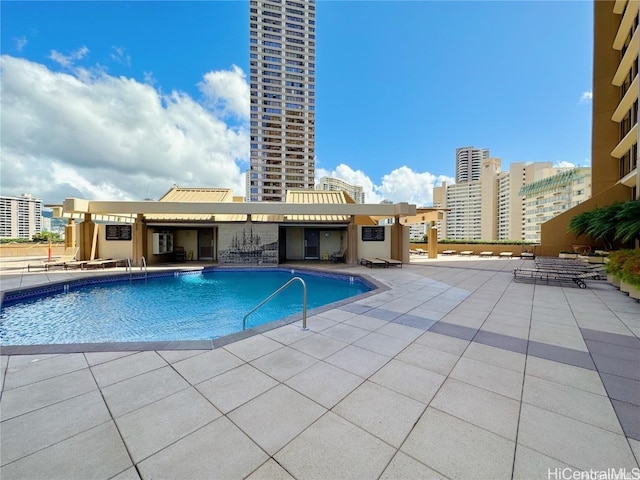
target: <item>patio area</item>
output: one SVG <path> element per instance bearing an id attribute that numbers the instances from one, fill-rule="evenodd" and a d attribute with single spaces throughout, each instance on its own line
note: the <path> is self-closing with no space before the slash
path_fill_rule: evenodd
<path id="1" fill-rule="evenodd" d="M 293 323 L 210 350 L 111 351 L 0 356 L 2 389 L 0 400 L 0 477 L 4 479 L 324 479 L 562 479 L 581 471 L 640 473 L 640 305 L 604 281 L 587 281 L 587 288 L 513 283 L 513 268 L 530 265 L 532 261 L 513 258 L 444 257 L 434 260 L 416 257 L 402 269 L 326 264 L 317 267 L 366 275 L 389 287 L 385 291 L 308 317 L 308 331 Z M 3 290 L 110 272 L 78 271 L 31 272 L 8 262 L 1 273 Z"/>

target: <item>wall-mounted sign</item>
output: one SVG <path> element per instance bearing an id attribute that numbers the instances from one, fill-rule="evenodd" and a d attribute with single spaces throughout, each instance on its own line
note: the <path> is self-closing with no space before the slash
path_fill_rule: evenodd
<path id="1" fill-rule="evenodd" d="M 385 226 L 363 226 L 361 236 L 363 241 L 385 241 Z"/>
<path id="2" fill-rule="evenodd" d="M 122 240 L 127 241 L 132 239 L 132 225 L 106 225 L 105 228 L 106 236 L 106 240 Z"/>

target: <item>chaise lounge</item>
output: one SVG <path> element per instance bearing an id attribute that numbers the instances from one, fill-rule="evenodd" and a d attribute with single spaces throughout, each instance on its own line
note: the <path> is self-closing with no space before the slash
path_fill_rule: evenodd
<path id="1" fill-rule="evenodd" d="M 379 258 L 378 256 L 377 260 L 380 260 L 386 263 L 386 267 L 393 266 L 399 267 L 402 268 L 403 262 L 399 260 L 388 258 Z"/>
<path id="2" fill-rule="evenodd" d="M 382 260 L 375 258 L 361 258 L 360 263 L 360 264 L 370 268 L 373 268 L 374 266 L 387 268 L 386 267 L 388 266 L 386 262 Z"/>
<path id="3" fill-rule="evenodd" d="M 32 268 L 43 268 L 46 272 L 51 268 L 55 267 L 66 268 L 66 263 L 76 260 L 76 256 L 79 249 L 78 247 L 66 247 L 63 255 L 55 259 L 50 260 L 46 260 L 36 264 L 28 264 L 27 267 L 28 272 L 30 272 Z"/>

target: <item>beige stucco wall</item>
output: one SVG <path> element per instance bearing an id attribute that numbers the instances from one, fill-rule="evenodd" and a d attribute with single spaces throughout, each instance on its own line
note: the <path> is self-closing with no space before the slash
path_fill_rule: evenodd
<path id="1" fill-rule="evenodd" d="M 106 225 L 102 224 L 98 224 L 98 254 L 99 258 L 108 259 L 124 259 L 133 257 L 133 240 L 106 240 Z"/>
<path id="2" fill-rule="evenodd" d="M 41 244 L 23 243 L 25 244 L 4 244 L 0 245 L 0 258 L 23 257 L 47 257 L 48 255 L 49 247 L 47 243 Z M 59 244 L 52 244 L 51 251 L 52 256 L 60 256 L 64 254 L 65 250 L 65 245 L 61 243 Z"/>
<path id="3" fill-rule="evenodd" d="M 547 256 L 556 256 L 560 252 L 564 250 L 571 250 L 571 246 L 575 244 L 589 245 L 595 248 L 603 248 L 603 245 L 597 243 L 591 238 L 584 236 L 578 237 L 567 232 L 567 227 L 571 219 L 575 216 L 586 211 L 592 210 L 598 207 L 603 207 L 619 201 L 621 202 L 631 200 L 631 189 L 621 184 L 617 184 L 575 207 L 557 216 L 541 225 L 541 254 Z"/>
<path id="4" fill-rule="evenodd" d="M 362 226 L 358 226 L 357 239 L 357 250 L 358 260 L 362 258 L 389 258 L 391 255 L 391 226 L 387 225 L 385 227 L 385 237 L 384 241 L 362 241 Z"/>
<path id="5" fill-rule="evenodd" d="M 496 255 L 503 252 L 511 252 L 515 256 L 519 256 L 522 251 L 532 251 L 534 246 L 528 245 L 490 244 L 484 243 L 439 243 L 437 246 L 437 250 L 438 254 L 442 254 L 443 251 L 450 250 L 454 250 L 458 253 L 462 251 L 471 251 L 475 254 L 485 251 L 492 251 Z M 410 243 L 410 249 L 422 248 L 424 250 L 428 250 L 428 243 Z M 535 246 L 537 256 L 539 254 L 540 246 Z"/>
<path id="6" fill-rule="evenodd" d="M 328 231 L 320 230 L 320 259 L 324 260 L 326 255 L 328 259 L 332 253 L 340 250 L 342 245 L 346 247 L 346 239 L 343 239 L 344 233 L 339 231 Z"/>
<path id="7" fill-rule="evenodd" d="M 189 252 L 191 252 L 191 259 L 196 261 L 197 257 L 198 237 L 198 233 L 196 229 L 187 229 L 185 230 L 176 230 L 174 233 L 174 246 L 180 246 L 184 247 L 185 253 L 185 258 L 189 259 Z"/>

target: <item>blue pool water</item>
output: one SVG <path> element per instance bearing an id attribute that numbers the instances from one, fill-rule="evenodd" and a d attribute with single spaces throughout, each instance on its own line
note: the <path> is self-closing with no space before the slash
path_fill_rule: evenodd
<path id="1" fill-rule="evenodd" d="M 5 301 L 0 312 L 0 345 L 21 345 L 198 340 L 212 339 L 241 331 L 243 317 L 255 306 L 296 275 L 301 277 L 307 285 L 307 308 L 312 309 L 372 290 L 371 286 L 358 277 L 320 275 L 271 269 L 267 271 L 224 271 L 218 270 L 139 280 L 75 287 L 63 293 L 15 302 Z M 276 297 L 247 318 L 247 329 L 302 312 L 302 284 L 295 282 Z"/>

